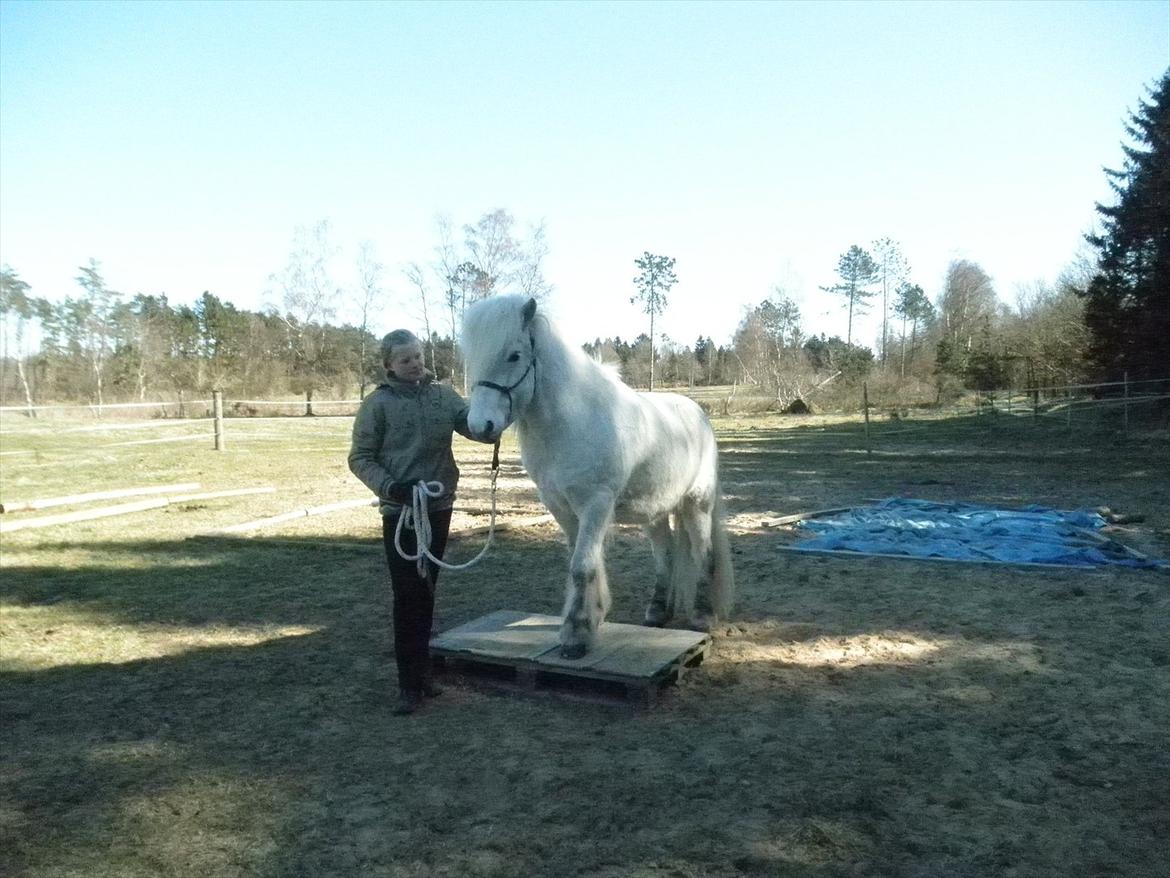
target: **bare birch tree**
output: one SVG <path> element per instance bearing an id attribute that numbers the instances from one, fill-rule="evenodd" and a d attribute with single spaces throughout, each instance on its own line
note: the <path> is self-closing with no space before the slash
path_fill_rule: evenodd
<path id="1" fill-rule="evenodd" d="M 878 282 L 881 286 L 882 308 L 880 363 L 884 366 L 887 362 L 889 338 L 888 323 L 891 305 L 891 297 L 908 277 L 909 265 L 898 244 L 887 237 L 873 241 L 872 247 Z"/>
<path id="2" fill-rule="evenodd" d="M 360 334 L 358 360 L 359 398 L 364 399 L 370 376 L 367 366 L 368 350 L 368 343 L 371 313 L 375 304 L 384 294 L 381 285 L 384 267 L 377 259 L 373 242 L 365 241 L 360 245 L 357 261 L 358 289 L 357 303 L 359 315 L 359 330 Z"/>
<path id="3" fill-rule="evenodd" d="M 435 370 L 435 357 L 433 333 L 430 318 L 430 291 L 423 268 L 417 262 L 412 262 L 403 267 L 402 272 L 408 281 L 415 289 L 420 309 L 421 319 L 425 334 L 424 349 L 429 360 L 428 367 L 433 374 Z"/>
<path id="4" fill-rule="evenodd" d="M 311 229 L 300 227 L 295 230 L 293 247 L 286 267 L 281 274 L 270 276 L 270 282 L 280 290 L 284 309 L 281 317 L 287 327 L 291 359 L 290 372 L 295 388 L 306 395 L 306 415 L 312 415 L 312 396 L 322 382 L 328 355 L 326 330 L 330 320 L 335 316 L 342 291 L 330 277 L 330 265 L 337 251 L 329 242 L 330 224 L 324 219 Z"/>
<path id="5" fill-rule="evenodd" d="M 5 365 L 10 358 L 14 361 L 18 380 L 21 386 L 28 416 L 35 417 L 31 390 L 25 369 L 26 353 L 24 343 L 26 326 L 36 313 L 35 304 L 28 294 L 31 287 L 6 265 L 0 273 L 0 321 L 3 325 L 2 335 L 4 348 L 0 359 Z M 10 346 L 9 333 L 10 327 L 13 332 L 14 352 Z"/>
<path id="6" fill-rule="evenodd" d="M 89 264 L 80 268 L 81 273 L 75 279 L 85 292 L 85 296 L 77 304 L 78 314 L 93 378 L 97 405 L 100 410 L 104 402 L 103 396 L 105 363 L 112 351 L 113 320 L 120 294 L 108 288 L 99 271 L 99 264 L 91 258 Z"/>
<path id="7" fill-rule="evenodd" d="M 977 263 L 967 260 L 954 260 L 948 267 L 943 291 L 939 303 L 939 309 L 944 337 L 957 349 L 968 352 L 972 349 L 976 332 L 995 315 L 997 308 L 997 297 L 990 277 Z"/>

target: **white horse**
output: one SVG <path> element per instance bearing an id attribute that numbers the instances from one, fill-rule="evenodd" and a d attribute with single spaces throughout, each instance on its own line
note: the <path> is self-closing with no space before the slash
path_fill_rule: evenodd
<path id="1" fill-rule="evenodd" d="M 471 392 L 468 425 L 478 438 L 495 441 L 511 423 L 517 423 L 523 464 L 567 538 L 571 557 L 560 639 L 563 656 L 578 659 L 592 647 L 611 604 L 604 564 L 604 540 L 612 522 L 641 524 L 652 541 L 656 569 L 653 594 L 643 623 L 659 627 L 672 619 L 701 629 L 730 611 L 734 589 L 730 550 L 723 520 L 715 436 L 705 415 L 695 402 L 676 394 L 635 392 L 577 347 L 564 342 L 532 298 L 499 295 L 476 303 L 466 312 L 462 340 Z"/>

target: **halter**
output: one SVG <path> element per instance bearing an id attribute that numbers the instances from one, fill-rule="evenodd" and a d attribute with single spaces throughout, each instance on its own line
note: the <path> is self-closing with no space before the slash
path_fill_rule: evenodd
<path id="1" fill-rule="evenodd" d="M 536 361 L 534 349 L 536 344 L 534 339 L 530 334 L 530 343 L 532 354 L 528 367 L 518 380 L 511 385 L 506 387 L 494 382 L 483 380 L 476 382 L 476 387 L 482 386 L 502 393 L 508 401 L 508 420 L 510 423 L 513 409 L 512 391 L 521 385 L 531 372 L 534 376 L 534 387 L 535 385 L 535 371 Z"/>

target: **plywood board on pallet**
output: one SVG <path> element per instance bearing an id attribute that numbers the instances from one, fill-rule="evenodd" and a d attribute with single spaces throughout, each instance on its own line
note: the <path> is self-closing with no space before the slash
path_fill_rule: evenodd
<path id="1" fill-rule="evenodd" d="M 580 659 L 572 660 L 562 657 L 558 651 L 540 657 L 538 664 L 567 672 L 587 673 L 592 676 L 603 676 L 611 679 L 650 678 L 671 667 L 681 655 L 709 640 L 709 636 L 700 632 L 672 629 L 650 628 L 634 625 L 606 623 L 599 632 L 596 647 Z"/>
<path id="2" fill-rule="evenodd" d="M 654 628 L 618 623 L 605 623 L 599 631 L 596 646 L 580 659 L 566 659 L 560 655 L 559 637 L 560 617 L 511 611 L 498 611 L 436 636 L 431 643 L 432 652 L 438 655 L 460 656 L 469 659 L 500 659 L 512 663 L 573 675 L 626 682 L 646 681 L 673 667 L 683 658 L 687 659 L 704 650 L 710 641 L 709 635 L 692 631 Z"/>
<path id="3" fill-rule="evenodd" d="M 432 651 L 452 654 L 463 653 L 479 656 L 517 660 L 533 660 L 558 646 L 559 618 L 504 610 L 484 616 L 436 636 L 431 641 Z"/>

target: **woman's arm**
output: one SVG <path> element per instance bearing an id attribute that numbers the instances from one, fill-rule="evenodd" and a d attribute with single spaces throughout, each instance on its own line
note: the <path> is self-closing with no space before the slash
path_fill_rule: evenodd
<path id="1" fill-rule="evenodd" d="M 376 495 L 381 498 L 388 498 L 392 481 L 380 460 L 380 454 L 386 430 L 385 410 L 372 395 L 363 402 L 355 418 L 348 461 L 351 472 Z"/>
<path id="2" fill-rule="evenodd" d="M 467 419 L 469 410 L 469 405 L 454 388 L 444 385 L 447 408 L 452 417 L 452 426 L 454 431 L 465 437 L 474 441 L 482 441 L 472 434 L 469 428 Z"/>

